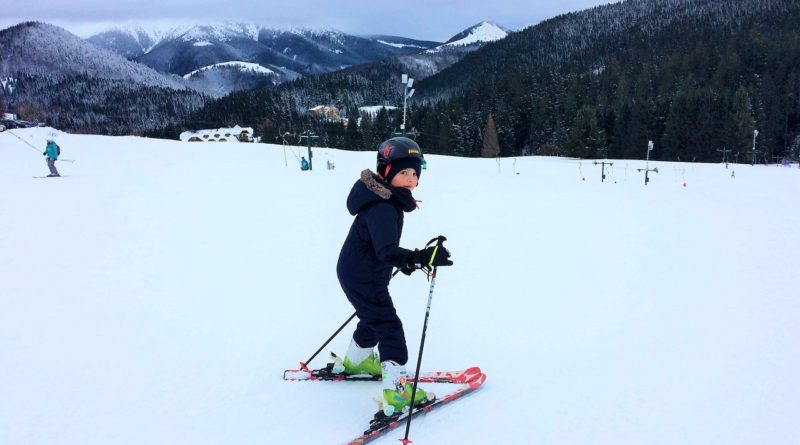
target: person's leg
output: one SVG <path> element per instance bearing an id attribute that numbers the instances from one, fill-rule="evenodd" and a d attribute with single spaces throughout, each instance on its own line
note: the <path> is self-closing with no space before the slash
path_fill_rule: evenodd
<path id="1" fill-rule="evenodd" d="M 402 323 L 397 314 L 387 288 L 379 289 L 375 295 L 365 295 L 358 290 L 350 288 L 345 290 L 349 300 L 356 310 L 359 322 L 353 337 L 360 347 L 371 347 L 377 343 L 381 360 L 391 360 L 404 365 L 408 359 L 408 353 Z"/>
<path id="2" fill-rule="evenodd" d="M 382 393 L 384 405 L 384 413 L 390 415 L 396 411 L 401 411 L 410 405 L 412 389 L 411 383 L 407 379 L 407 373 L 405 366 L 408 360 L 408 352 L 402 323 L 398 317 L 387 287 L 381 288 L 367 295 L 357 289 L 348 288 L 343 284 L 344 291 L 355 308 L 360 321 L 353 338 L 361 346 L 373 345 L 376 338 L 379 351 L 382 381 Z M 415 405 L 423 403 L 436 397 L 418 387 L 415 399 Z"/>
<path id="3" fill-rule="evenodd" d="M 378 343 L 378 338 L 377 334 L 369 325 L 369 323 L 364 321 L 359 315 L 359 310 L 356 309 L 357 316 L 359 316 L 359 321 L 353 335 L 353 339 L 361 348 L 370 348 L 375 347 Z"/>
<path id="4" fill-rule="evenodd" d="M 55 160 L 52 159 L 48 157 L 47 160 L 48 167 L 50 171 L 51 175 L 58 176 L 59 174 L 55 166 Z"/>

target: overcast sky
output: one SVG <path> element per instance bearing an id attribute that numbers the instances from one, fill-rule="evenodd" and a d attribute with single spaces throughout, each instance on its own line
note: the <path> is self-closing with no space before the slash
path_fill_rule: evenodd
<path id="1" fill-rule="evenodd" d="M 403 1 L 357 0 L 127 0 L 37 0 L 26 2 L 13 2 L 17 6 L 0 8 L 0 29 L 23 21 L 32 20 L 55 24 L 84 37 L 118 24 L 140 23 L 144 24 L 199 23 L 208 24 L 226 21 L 246 22 L 277 28 L 297 27 L 332 28 L 351 34 L 386 34 L 426 40 L 445 41 L 465 28 L 485 20 L 492 21 L 511 30 L 517 30 L 561 14 L 614 2 L 610 0 L 451 0 L 409 0 Z"/>

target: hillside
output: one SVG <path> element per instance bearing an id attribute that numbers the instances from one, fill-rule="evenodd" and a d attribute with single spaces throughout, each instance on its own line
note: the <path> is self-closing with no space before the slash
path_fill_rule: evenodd
<path id="1" fill-rule="evenodd" d="M 457 34 L 446 43 L 424 51 L 417 48 L 417 53 L 392 57 L 375 62 L 362 64 L 319 76 L 310 76 L 272 88 L 265 88 L 255 91 L 243 91 L 215 101 L 185 121 L 184 126 L 189 128 L 207 122 L 218 122 L 220 126 L 228 122 L 253 122 L 255 126 L 267 120 L 273 123 L 273 127 L 265 129 L 267 138 L 273 140 L 279 129 L 300 128 L 311 125 L 327 125 L 309 121 L 306 113 L 309 108 L 319 105 L 334 105 L 340 110 L 341 114 L 355 120 L 360 117 L 357 110 L 363 106 L 402 104 L 401 74 L 405 73 L 418 80 L 431 75 L 451 65 L 488 42 L 503 38 L 507 32 L 496 24 L 481 22 Z M 332 146 L 342 147 L 341 129 L 329 124 L 331 135 L 323 128 L 317 129 L 326 133 L 327 142 Z M 407 41 L 401 41 L 400 45 L 413 48 L 420 46 Z M 390 37 L 382 36 L 369 36 L 375 40 L 381 42 Z M 385 138 L 387 131 L 382 131 L 374 138 Z M 368 146 L 372 146 L 372 135 L 358 139 L 370 139 Z"/>
<path id="2" fill-rule="evenodd" d="M 554 18 L 489 45 L 434 76 L 424 79 L 418 86 L 419 113 L 411 118 L 427 137 L 427 144 L 448 145 L 453 153 L 476 155 L 483 140 L 474 127 L 484 128 L 488 113 L 495 114 L 500 141 L 507 155 L 533 153 L 571 156 L 624 158 L 643 157 L 648 139 L 663 148 L 653 155 L 666 160 L 721 160 L 720 150 L 727 149 L 744 159 L 753 148 L 753 130 L 760 131 L 756 144 L 758 163 L 785 157 L 800 157 L 800 115 L 792 98 L 800 94 L 800 34 L 796 25 L 800 18 L 800 3 L 786 0 L 752 1 L 684 0 L 680 1 L 632 0 Z"/>
<path id="3" fill-rule="evenodd" d="M 99 79 L 125 80 L 148 86 L 182 89 L 188 88 L 187 83 L 175 76 L 167 76 L 143 65 L 131 62 L 116 54 L 91 44 L 61 28 L 44 23 L 27 22 L 0 31 L 0 54 L 3 62 L 0 66 L 0 77 L 11 77 L 21 74 L 58 79 L 79 75 Z"/>
<path id="4" fill-rule="evenodd" d="M 0 77 L 3 81 L 0 90 L 0 100 L 26 119 L 44 122 L 65 130 L 111 134 L 120 134 L 146 131 L 179 121 L 202 106 L 207 98 L 190 87 L 190 83 L 179 77 L 160 73 L 143 65 L 129 61 L 118 55 L 93 45 L 59 27 L 46 24 L 29 22 L 14 26 L 0 31 Z"/>
<path id="5" fill-rule="evenodd" d="M 480 154 L 489 114 L 493 114 L 502 156 L 538 154 L 587 158 L 644 158 L 649 140 L 659 148 L 651 154 L 659 160 L 720 162 L 724 150 L 733 159 L 772 163 L 784 158 L 800 159 L 800 116 L 796 98 L 800 96 L 800 3 L 790 0 L 678 0 L 630 0 L 559 16 L 489 43 L 432 76 L 418 76 L 407 122 L 421 143 L 436 153 L 473 157 Z M 355 129 L 311 121 L 300 113 L 308 101 L 324 101 L 351 109 L 361 105 L 400 104 L 403 93 L 398 74 L 409 68 L 399 59 L 389 63 L 353 69 L 351 77 L 330 76 L 260 96 L 260 102 L 270 106 L 253 110 L 215 102 L 197 114 L 205 120 L 231 120 L 232 116 L 252 116 L 255 122 L 271 121 L 264 134 L 273 137 L 269 129 L 311 128 L 332 146 L 349 149 L 375 146 L 358 142 L 381 140 L 400 127 L 396 116 Z"/>

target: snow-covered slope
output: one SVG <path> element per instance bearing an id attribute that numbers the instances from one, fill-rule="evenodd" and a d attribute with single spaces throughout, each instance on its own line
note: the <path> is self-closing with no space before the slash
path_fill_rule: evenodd
<path id="1" fill-rule="evenodd" d="M 507 30 L 492 22 L 484 21 L 466 30 L 450 39 L 450 40 L 444 44 L 453 46 L 458 45 L 467 45 L 479 42 L 489 42 L 499 40 L 505 38 L 509 34 Z"/>
<path id="2" fill-rule="evenodd" d="M 492 22 L 484 21 L 469 28 L 454 36 L 444 44 L 432 49 L 427 52 L 436 52 L 451 48 L 465 47 L 478 44 L 479 45 L 485 43 L 503 39 L 508 35 L 508 30 Z"/>
<path id="3" fill-rule="evenodd" d="M 28 22 L 20 24 L 0 31 L 0 51 L 3 55 L 3 62 L 0 66 L 0 77 L 19 73 L 56 79 L 78 74 L 92 78 L 122 80 L 150 86 L 156 86 L 177 89 L 186 89 L 189 85 L 181 78 L 160 73 L 146 66 L 129 61 L 119 55 L 89 43 L 61 28 L 49 24 Z"/>
<path id="4" fill-rule="evenodd" d="M 362 169 L 374 165 L 375 153 L 314 149 L 314 171 L 301 172 L 295 159 L 305 148 L 286 148 L 274 145 L 185 143 L 141 138 L 56 134 L 64 156 L 77 162 L 58 164 L 66 178 L 32 179 L 47 172 L 40 153 L 50 129 L 16 130 L 33 148 L 0 132 L 0 364 L 0 443 L 33 445 L 342 444 L 362 431 L 374 411 L 377 383 L 283 382 L 281 372 L 305 359 L 353 312 L 337 284 L 335 261 L 352 219 L 345 209 L 345 197 Z M 567 159 L 529 158 L 490 160 L 430 156 L 416 195 L 423 208 L 406 215 L 402 245 L 417 248 L 437 234 L 445 234 L 456 265 L 441 269 L 435 288 L 422 368 L 430 370 L 479 365 L 489 374 L 486 385 L 473 395 L 413 422 L 410 436 L 415 444 L 740 444 L 793 445 L 800 433 L 796 407 L 800 396 L 800 327 L 795 268 L 800 237 L 800 170 L 795 168 L 650 163 L 660 169 L 645 188 L 639 161 L 615 160 L 608 182 L 600 183 L 600 167 Z M 429 285 L 421 274 L 396 277 L 391 288 L 415 365 Z M 345 352 L 352 325 L 326 349 Z M 374 444 L 396 444 L 401 430 Z M 325 170 L 326 160 L 335 161 L 336 170 Z"/>
<path id="5" fill-rule="evenodd" d="M 146 25 L 130 24 L 118 26 L 91 36 L 86 40 L 92 43 L 115 52 L 129 59 L 133 59 L 149 52 L 164 40 L 183 34 L 193 26 L 191 25 Z"/>
<path id="6" fill-rule="evenodd" d="M 273 70 L 254 63 L 239 61 L 232 61 L 230 62 L 225 62 L 202 67 L 183 76 L 184 78 L 188 79 L 199 72 L 220 67 L 233 67 L 242 71 L 267 75 L 276 74 Z"/>
<path id="7" fill-rule="evenodd" d="M 174 32 L 173 34 L 183 40 L 191 42 L 200 41 L 215 40 L 225 42 L 244 37 L 253 40 L 258 40 L 259 34 L 262 28 L 252 23 L 246 23 L 227 22 L 217 25 L 197 25 L 190 28 L 183 32 Z"/>
<path id="8" fill-rule="evenodd" d="M 487 43 L 504 38 L 508 35 L 508 31 L 504 28 L 491 22 L 484 21 L 457 34 L 443 44 L 416 54 L 397 57 L 398 62 L 402 64 L 408 72 L 413 73 L 418 80 L 431 76 L 451 66 L 460 60 L 466 55 L 477 50 Z"/>

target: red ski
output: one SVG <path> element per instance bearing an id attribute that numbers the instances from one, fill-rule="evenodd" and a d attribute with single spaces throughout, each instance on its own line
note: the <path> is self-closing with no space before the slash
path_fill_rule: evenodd
<path id="1" fill-rule="evenodd" d="M 380 381 L 382 377 L 365 374 L 353 374 L 335 373 L 332 371 L 333 363 L 328 363 L 325 368 L 311 370 L 305 369 L 289 370 L 285 370 L 283 376 L 284 380 L 293 381 L 303 381 L 307 380 L 316 381 Z M 420 372 L 419 383 L 466 383 L 471 381 L 481 375 L 481 371 L 479 367 L 472 367 L 463 370 L 455 371 Z"/>
<path id="2" fill-rule="evenodd" d="M 486 381 L 486 375 L 482 373 L 478 372 L 478 374 L 472 374 L 470 380 L 466 381 L 466 385 L 457 391 L 446 396 L 441 399 L 436 399 L 428 403 L 416 406 L 412 411 L 391 416 L 385 416 L 382 410 L 378 412 L 370 423 L 370 427 L 361 435 L 346 444 L 349 445 L 362 445 L 372 441 L 408 421 L 408 416 L 414 417 L 421 414 L 425 414 L 433 410 L 460 398 L 473 392 L 479 388 Z M 420 382 L 423 381 L 421 377 Z"/>

